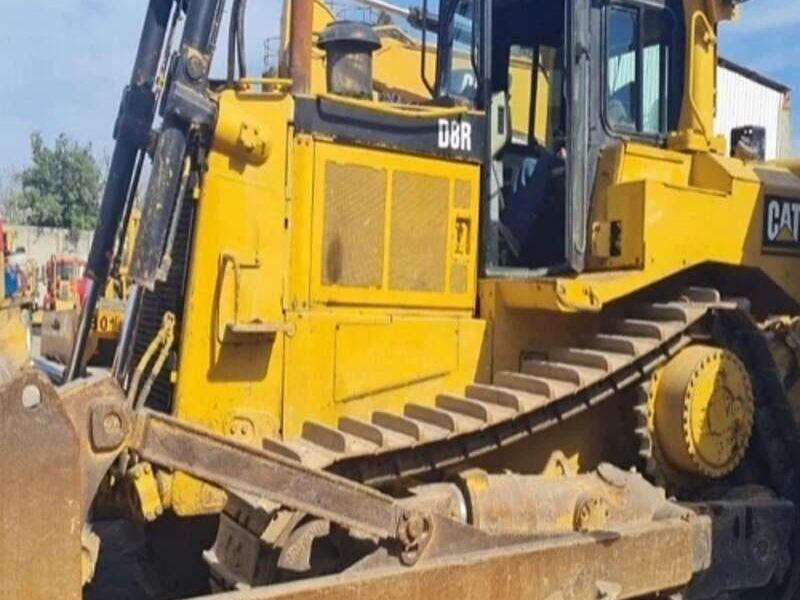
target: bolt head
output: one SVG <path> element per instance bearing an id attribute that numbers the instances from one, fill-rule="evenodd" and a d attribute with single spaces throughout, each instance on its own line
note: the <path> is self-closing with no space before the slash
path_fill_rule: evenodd
<path id="1" fill-rule="evenodd" d="M 29 409 L 35 408 L 41 404 L 41 391 L 36 385 L 30 384 L 25 387 L 22 392 L 22 403 L 24 408 Z"/>
<path id="2" fill-rule="evenodd" d="M 198 81 L 203 77 L 205 70 L 203 62 L 198 56 L 192 56 L 187 59 L 186 68 L 187 75 L 194 81 Z"/>
<path id="3" fill-rule="evenodd" d="M 119 415 L 115 413 L 110 413 L 103 419 L 103 427 L 106 433 L 110 435 L 118 433 L 122 428 L 122 423 L 121 419 Z"/>
<path id="4" fill-rule="evenodd" d="M 410 539 L 417 539 L 424 533 L 425 529 L 425 524 L 424 520 L 420 515 L 416 514 L 412 515 L 407 524 L 407 529 Z"/>

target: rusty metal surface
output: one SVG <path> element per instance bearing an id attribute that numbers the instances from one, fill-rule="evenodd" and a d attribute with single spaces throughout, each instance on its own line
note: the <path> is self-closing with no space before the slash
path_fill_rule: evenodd
<path id="1" fill-rule="evenodd" d="M 101 483 L 111 466 L 126 446 L 126 442 L 132 427 L 129 414 L 124 408 L 124 395 L 116 382 L 109 375 L 100 374 L 84 379 L 80 379 L 58 389 L 58 397 L 64 411 L 70 419 L 79 439 L 82 504 L 82 518 L 86 515 Z"/>
<path id="2" fill-rule="evenodd" d="M 544 534 L 612 529 L 623 525 L 650 521 L 662 509 L 680 510 L 677 505 L 668 501 L 663 489 L 654 486 L 637 473 L 623 470 L 606 463 L 601 463 L 595 472 L 565 477 L 551 477 L 511 474 L 490 474 L 478 469 L 465 471 L 459 475 L 460 485 L 468 499 L 470 525 L 492 534 Z M 683 509 L 688 516 L 692 513 L 687 509 Z"/>
<path id="3" fill-rule="evenodd" d="M 33 371 L 26 371 L 0 389 L 0 473 L 2 480 L 0 487 L 0 598 L 11 600 L 77 600 L 81 598 L 81 560 L 82 510 L 79 438 L 54 389 L 43 376 Z"/>
<path id="4" fill-rule="evenodd" d="M 80 312 L 76 310 L 55 311 L 46 311 L 43 315 L 41 331 L 41 347 L 40 351 L 43 356 L 63 364 L 68 362 L 71 353 L 80 319 Z M 97 337 L 93 334 L 89 339 L 84 353 L 83 366 L 88 360 L 97 350 Z"/>
<path id="5" fill-rule="evenodd" d="M 381 538 L 393 538 L 396 534 L 404 512 L 391 498 L 369 488 L 346 479 L 316 470 L 274 454 L 248 447 L 214 435 L 207 431 L 151 411 L 144 411 L 138 414 L 136 430 L 130 446 L 143 459 L 165 468 L 182 471 L 225 488 L 256 496 L 261 496 L 287 506 Z"/>
<path id="6" fill-rule="evenodd" d="M 413 568 L 385 568 L 363 573 L 350 573 L 302 582 L 213 596 L 213 600 L 405 600 L 427 598 L 441 600 L 485 600 L 491 598 L 510 600 L 593 600 L 599 598 L 635 598 L 661 590 L 675 589 L 687 583 L 692 575 L 692 526 L 678 518 L 665 521 L 623 528 L 616 532 L 561 536 L 490 550 L 462 554 L 456 557 L 425 562 Z"/>
<path id="7" fill-rule="evenodd" d="M 292 89 L 295 94 L 306 94 L 310 93 L 312 48 L 313 40 L 313 14 L 314 4 L 313 0 L 291 0 L 290 31 L 290 74 L 292 81 Z"/>
<path id="8" fill-rule="evenodd" d="M 389 564 L 414 564 L 418 561 L 490 548 L 519 541 L 519 537 L 490 535 L 442 516 L 408 509 L 393 498 L 368 487 L 265 451 L 255 449 L 215 435 L 205 430 L 158 413 L 143 411 L 136 414 L 136 426 L 129 442 L 129 449 L 144 460 L 164 468 L 181 471 L 225 489 L 267 500 L 291 509 L 333 522 L 355 532 L 387 541 L 385 547 L 390 549 Z M 375 564 L 384 564 L 381 557 Z"/>

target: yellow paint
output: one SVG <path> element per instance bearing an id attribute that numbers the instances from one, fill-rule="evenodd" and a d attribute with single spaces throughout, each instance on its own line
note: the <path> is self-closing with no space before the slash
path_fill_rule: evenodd
<path id="1" fill-rule="evenodd" d="M 284 437 L 293 438 L 301 434 L 303 423 L 310 420 L 333 425 L 343 416 L 368 419 L 373 411 L 381 409 L 397 412 L 406 403 L 412 401 L 431 404 L 438 392 L 462 393 L 464 382 L 487 378 L 488 374 L 480 371 L 478 366 L 485 333 L 485 323 L 468 317 L 408 318 L 361 314 L 335 309 L 297 313 L 293 316 L 296 329 L 287 346 L 287 371 L 284 410 L 285 424 Z M 376 344 L 371 346 L 358 345 L 364 343 Z M 434 345 L 426 349 L 423 344 Z"/>
<path id="2" fill-rule="evenodd" d="M 396 411 L 408 400 L 431 403 L 441 391 L 461 392 L 465 383 L 490 376 L 480 366 L 487 324 L 474 316 L 477 285 L 479 166 L 403 155 L 383 150 L 352 147 L 294 134 L 288 124 L 293 104 L 290 97 L 249 91 L 243 93 L 225 92 L 220 99 L 226 131 L 236 131 L 235 119 L 256 124 L 268 139 L 270 153 L 263 163 L 243 160 L 230 135 L 212 151 L 198 208 L 186 308 L 183 317 L 174 412 L 177 416 L 256 446 L 265 438 L 296 438 L 307 420 L 334 426 L 342 416 L 366 417 L 377 408 Z M 384 170 L 382 244 L 378 251 L 384 266 L 373 287 L 354 287 L 326 279 L 326 172 L 344 168 Z M 416 279 L 398 283 L 397 276 L 405 272 L 394 256 L 407 256 L 400 235 L 417 244 L 417 232 L 404 225 L 416 209 L 414 189 L 402 191 L 405 180 L 412 185 L 433 183 L 442 191 L 440 221 L 446 237 L 440 245 L 442 261 L 429 279 L 445 291 L 402 288 L 417 285 Z M 181 515 L 218 511 L 224 498 L 208 486 L 178 473 L 171 482 L 171 507 Z M 274 326 L 270 340 L 246 333 L 230 341 L 223 333 L 230 324 Z"/>
<path id="3" fill-rule="evenodd" d="M 124 319 L 124 305 L 121 301 L 113 302 L 106 301 L 101 299 L 95 312 L 92 325 L 92 330 L 98 339 L 109 340 L 113 340 L 118 338 L 121 330 L 122 323 Z"/>
<path id="4" fill-rule="evenodd" d="M 3 300 L 0 304 L 0 359 L 3 369 L 11 368 L 11 372 L 21 368 L 30 361 L 30 331 L 22 316 L 22 305 L 18 302 L 11 300 Z"/>
<path id="5" fill-rule="evenodd" d="M 495 287 L 512 307 L 564 311 L 596 311 L 605 305 L 695 266 L 706 264 L 755 267 L 761 270 L 791 297 L 800 298 L 800 279 L 789 266 L 785 256 L 764 253 L 762 248 L 764 196 L 773 193 L 800 198 L 800 180 L 781 167 L 768 167 L 710 153 L 687 154 L 630 143 L 626 143 L 604 153 L 600 161 L 599 178 L 589 224 L 619 223 L 621 254 L 609 257 L 605 251 L 589 256 L 590 271 L 579 275 L 529 280 L 488 280 L 480 285 Z M 766 180 L 770 172 L 780 184 Z"/>
<path id="6" fill-rule="evenodd" d="M 310 299 L 312 303 L 329 303 L 359 305 L 377 305 L 435 307 L 472 310 L 476 292 L 478 228 L 477 224 L 479 183 L 477 166 L 403 155 L 394 152 L 345 146 L 341 144 L 318 142 L 315 149 L 313 216 L 310 224 L 312 229 Z M 376 286 L 360 287 L 324 283 L 324 271 L 332 267 L 323 263 L 323 245 L 325 214 L 326 168 L 328 164 L 368 169 L 384 178 L 382 191 L 386 198 L 384 218 L 382 258 L 383 266 L 381 279 Z M 394 182 L 400 175 L 408 173 L 428 177 L 427 181 L 444 181 L 448 187 L 448 213 L 445 235 L 447 262 L 443 275 L 443 284 L 447 292 L 434 294 L 426 291 L 394 290 L 390 280 L 392 259 L 391 252 L 393 234 L 399 233 L 392 225 L 392 212 L 395 205 Z M 452 291 L 450 284 L 453 269 L 457 264 L 467 272 L 467 285 L 463 291 Z M 465 182 L 470 188 L 469 206 L 465 208 L 457 207 L 455 198 L 457 182 Z M 470 250 L 465 254 L 459 250 L 457 239 L 460 227 L 466 227 L 466 246 Z M 420 244 L 435 244 L 436 240 L 421 239 Z M 419 188 L 419 193 L 423 195 L 427 189 Z M 366 229 L 368 224 L 358 223 Z"/>
<path id="7" fill-rule="evenodd" d="M 716 101 L 716 86 L 718 51 L 717 25 L 720 21 L 732 18 L 735 10 L 732 3 L 728 3 L 721 0 L 683 0 L 686 32 L 686 67 L 684 81 L 684 95 L 678 131 L 670 135 L 670 146 L 678 149 L 692 151 L 710 151 L 723 154 L 725 147 L 724 140 L 714 134 L 714 120 Z"/>
<path id="8" fill-rule="evenodd" d="M 800 182 L 780 166 L 760 167 L 720 155 L 719 142 L 708 133 L 713 117 L 715 39 L 705 34 L 703 19 L 694 16 L 707 0 L 685 0 L 695 27 L 684 113 L 667 149 L 625 141 L 602 152 L 589 222 L 594 235 L 586 273 L 571 276 L 479 279 L 480 166 L 352 144 L 318 135 L 298 134 L 293 128 L 294 104 L 283 83 L 221 93 L 219 127 L 198 201 L 186 304 L 180 327 L 174 415 L 259 448 L 265 438 L 295 440 L 309 421 L 335 427 L 341 417 L 367 418 L 377 409 L 398 413 L 408 401 L 431 404 L 440 392 L 460 393 L 471 381 L 490 381 L 494 372 L 516 368 L 527 353 L 574 342 L 598 328 L 600 311 L 614 311 L 633 295 L 700 264 L 758 267 L 791 297 L 800 298 L 800 284 L 787 258 L 762 253 L 762 197 L 774 191 L 800 198 Z M 540 471 L 558 448 L 583 469 L 615 457 L 614 438 L 584 435 L 594 418 L 610 422 L 609 432 L 625 426 L 612 405 L 589 412 L 552 435 L 539 438 L 536 453 L 522 445 L 506 449 L 493 467 Z M 423 98 L 418 76 L 419 55 L 408 40 L 396 37 L 376 57 L 376 80 L 389 92 L 393 86 Z M 219 511 L 225 498 L 216 489 L 177 473 L 170 485 L 171 507 L 180 515 Z M 437 116 L 441 108 L 358 102 L 388 115 L 405 110 Z M 402 55 L 416 83 L 392 78 L 390 56 Z M 322 55 L 315 54 L 312 92 L 325 95 Z M 538 67 L 540 104 L 546 104 L 551 66 Z M 319 2 L 314 27 L 318 32 L 332 17 Z M 716 8 L 703 14 L 712 25 L 725 16 L 715 0 L 707 1 Z M 545 113 L 532 123 L 538 138 L 548 138 Z M 531 99 L 522 93 L 512 93 L 512 108 Z M 532 126 L 521 116 L 514 129 Z"/>
<path id="9" fill-rule="evenodd" d="M 695 345 L 685 349 L 667 364 L 654 379 L 649 410 L 650 429 L 659 450 L 659 459 L 667 461 L 670 467 L 686 473 L 719 478 L 731 472 L 743 458 L 749 444 L 752 431 L 755 400 L 746 368 L 732 353 L 711 346 Z"/>
<path id="10" fill-rule="evenodd" d="M 284 322 L 282 306 L 287 259 L 286 192 L 287 123 L 293 106 L 289 96 L 226 92 L 220 100 L 223 113 L 230 107 L 235 113 L 252 118 L 268 131 L 272 158 L 261 164 L 250 164 L 238 156 L 227 156 L 215 148 L 209 157 L 209 166 L 198 202 L 195 233 L 179 350 L 180 362 L 176 375 L 175 415 L 248 443 L 259 445 L 262 437 L 279 435 L 281 424 L 282 380 L 285 336 L 281 333 L 270 340 L 251 343 L 222 343 L 217 334 L 218 323 L 232 320 L 234 316 L 233 286 L 220 257 L 224 254 L 235 256 L 241 267 L 241 286 L 238 299 L 240 319 L 244 321 Z M 219 510 L 222 500 L 214 490 L 180 474 L 174 478 L 172 489 L 172 507 L 179 515 Z"/>
<path id="11" fill-rule="evenodd" d="M 408 101 L 418 101 L 430 99 L 430 93 L 421 78 L 421 46 L 417 41 L 409 37 L 402 29 L 392 25 L 374 28 L 381 41 L 381 48 L 373 54 L 374 84 L 377 91 L 389 96 Z M 428 82 L 433 83 L 435 76 L 436 52 L 435 44 L 428 43 L 425 70 Z M 320 71 L 324 73 L 321 54 L 318 58 L 321 64 Z"/>

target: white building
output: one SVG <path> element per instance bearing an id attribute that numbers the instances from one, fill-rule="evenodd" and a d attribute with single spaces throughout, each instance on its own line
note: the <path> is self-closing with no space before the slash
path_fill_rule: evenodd
<path id="1" fill-rule="evenodd" d="M 791 97 L 790 88 L 732 62 L 720 57 L 718 71 L 717 111 L 716 118 L 716 133 L 725 136 L 730 149 L 730 133 L 732 129 L 744 126 L 760 126 L 766 128 L 766 159 L 770 160 L 792 156 L 791 115 Z"/>

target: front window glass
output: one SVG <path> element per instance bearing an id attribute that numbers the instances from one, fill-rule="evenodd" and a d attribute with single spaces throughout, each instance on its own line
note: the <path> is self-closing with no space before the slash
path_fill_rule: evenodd
<path id="1" fill-rule="evenodd" d="M 67 263 L 62 263 L 59 267 L 59 278 L 63 281 L 68 281 L 74 279 L 74 265 Z"/>

